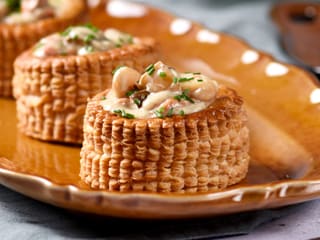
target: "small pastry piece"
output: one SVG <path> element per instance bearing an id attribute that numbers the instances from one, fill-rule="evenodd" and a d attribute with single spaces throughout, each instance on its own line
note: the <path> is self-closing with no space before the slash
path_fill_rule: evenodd
<path id="1" fill-rule="evenodd" d="M 12 93 L 13 64 L 16 57 L 25 50 L 30 47 L 43 37 L 57 31 L 61 31 L 68 26 L 85 20 L 86 4 L 86 0 L 60 1 L 36 0 L 11 0 L 9 1 L 0 1 L 0 44 L 1 48 L 0 53 L 0 96 L 11 97 Z"/>
<path id="2" fill-rule="evenodd" d="M 156 45 L 152 38 L 133 38 L 128 34 L 112 29 L 101 31 L 91 25 L 80 26 L 71 27 L 61 33 L 53 34 L 41 40 L 31 49 L 19 56 L 15 63 L 15 75 L 13 81 L 14 95 L 17 100 L 17 116 L 20 130 L 27 135 L 41 140 L 80 144 L 83 139 L 82 125 L 87 99 L 110 86 L 112 81 L 112 72 L 117 66 L 126 65 L 142 70 L 157 58 Z"/>
<path id="3" fill-rule="evenodd" d="M 81 152 L 80 169 L 81 179 L 95 189 L 125 192 L 135 191 L 160 192 L 203 192 L 222 189 L 238 182 L 246 176 L 249 162 L 249 132 L 246 125 L 247 119 L 242 100 L 235 91 L 220 85 L 215 81 L 198 73 L 180 73 L 160 62 L 149 66 L 141 76 L 136 70 L 126 67 L 119 68 L 114 75 L 112 88 L 100 93 L 90 100 L 87 106 L 84 122 L 84 140 Z"/>

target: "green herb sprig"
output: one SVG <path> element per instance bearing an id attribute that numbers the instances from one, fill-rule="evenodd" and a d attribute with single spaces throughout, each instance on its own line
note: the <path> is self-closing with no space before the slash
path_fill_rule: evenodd
<path id="1" fill-rule="evenodd" d="M 72 30 L 72 27 L 68 27 L 68 28 L 64 30 L 64 31 L 59 34 L 64 37 L 65 37 L 69 35 Z"/>
<path id="2" fill-rule="evenodd" d="M 96 33 L 99 32 L 99 29 L 90 23 L 87 23 L 83 26 L 91 30 Z"/>
<path id="3" fill-rule="evenodd" d="M 155 69 L 154 64 L 150 64 L 145 70 L 145 72 L 147 72 L 150 76 L 154 73 Z"/>
<path id="4" fill-rule="evenodd" d="M 162 79 L 163 78 L 167 77 L 167 74 L 164 72 L 160 72 L 159 75 Z"/>
<path id="5" fill-rule="evenodd" d="M 140 99 L 136 98 L 133 100 L 134 102 L 138 107 L 141 106 L 141 102 L 142 103 Z"/>
<path id="6" fill-rule="evenodd" d="M 90 44 L 92 40 L 93 40 L 97 37 L 93 34 L 89 34 L 84 38 L 84 42 L 87 44 Z"/>
<path id="7" fill-rule="evenodd" d="M 167 113 L 166 115 L 164 111 L 166 110 L 162 107 L 160 107 L 160 108 L 154 111 L 154 112 L 156 116 L 156 117 L 161 118 L 168 117 L 172 117 L 174 114 L 174 108 L 170 108 Z"/>
<path id="8" fill-rule="evenodd" d="M 182 78 L 174 77 L 173 82 L 175 84 L 179 83 L 186 82 L 190 81 L 194 79 L 194 77 L 190 77 L 188 78 L 184 77 Z"/>
<path id="9" fill-rule="evenodd" d="M 160 118 L 164 118 L 164 109 L 165 108 L 161 107 L 158 109 L 154 111 L 156 112 L 154 112 L 156 116 L 156 117 Z"/>
<path id="10" fill-rule="evenodd" d="M 172 117 L 174 113 L 174 108 L 170 108 L 167 113 L 167 117 Z"/>
<path id="11" fill-rule="evenodd" d="M 89 52 L 93 52 L 94 51 L 93 46 L 89 45 L 86 45 L 85 48 L 86 51 Z"/>
<path id="12" fill-rule="evenodd" d="M 194 102 L 188 95 L 190 90 L 188 89 L 187 89 L 183 91 L 182 94 L 174 96 L 174 100 L 175 99 L 179 101 L 184 100 L 188 101 L 192 103 L 194 103 Z"/>
<path id="13" fill-rule="evenodd" d="M 126 96 L 129 97 L 138 91 L 137 89 L 131 89 L 133 90 L 128 90 L 130 91 L 126 92 Z"/>
<path id="14" fill-rule="evenodd" d="M 136 117 L 134 115 L 126 112 L 125 110 L 121 109 L 116 109 L 118 110 L 114 110 L 113 113 L 118 114 L 116 115 L 120 116 L 124 118 L 133 119 Z"/>

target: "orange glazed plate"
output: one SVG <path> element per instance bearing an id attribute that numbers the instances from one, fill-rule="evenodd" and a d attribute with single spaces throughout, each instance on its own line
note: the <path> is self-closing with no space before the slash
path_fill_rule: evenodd
<path id="1" fill-rule="evenodd" d="M 129 193 L 120 193 L 92 190 L 79 179 L 79 147 L 50 144 L 31 139 L 20 134 L 16 128 L 14 100 L 0 99 L 0 108 L 2 112 L 0 118 L 0 183 L 18 192 L 47 203 L 64 208 L 94 214 L 132 218 L 148 218 L 153 219 L 202 217 L 283 206 L 306 201 L 320 197 L 320 87 L 308 73 L 296 67 L 278 62 L 268 55 L 251 48 L 245 43 L 233 37 L 220 33 L 214 32 L 187 20 L 178 18 L 160 10 L 137 4 L 118 1 L 89 1 L 91 20 L 95 25 L 104 28 L 112 26 L 137 36 L 151 35 L 159 41 L 163 61 L 183 71 L 199 71 L 237 90 L 244 98 L 249 117 L 249 126 L 251 130 L 251 162 L 247 178 L 240 183 L 223 191 L 191 194 Z"/>

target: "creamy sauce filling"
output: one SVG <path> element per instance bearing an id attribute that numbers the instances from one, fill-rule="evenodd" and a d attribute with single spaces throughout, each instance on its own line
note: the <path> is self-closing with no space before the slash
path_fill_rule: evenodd
<path id="1" fill-rule="evenodd" d="M 121 67 L 114 71 L 113 81 L 111 90 L 101 100 L 101 104 L 105 110 L 126 118 L 136 118 L 140 119 L 151 118 L 160 118 L 171 117 L 175 115 L 184 115 L 194 113 L 203 110 L 213 103 L 219 87 L 217 82 L 199 73 L 179 73 L 161 62 L 158 62 L 149 66 L 142 75 L 133 69 L 128 67 Z"/>
<path id="2" fill-rule="evenodd" d="M 115 29 L 109 29 L 102 31 L 89 24 L 85 26 L 78 26 L 70 27 L 61 33 L 55 33 L 49 36 L 42 39 L 35 45 L 33 53 L 34 56 L 39 57 L 71 55 L 84 55 L 89 54 L 94 52 L 98 52 L 105 51 L 125 45 L 133 43 L 135 41 L 132 36 L 126 33 L 121 32 Z"/>
<path id="3" fill-rule="evenodd" d="M 48 0 L 21 0 L 23 1 L 17 0 L 0 0 L 0 21 L 1 21 L 7 24 L 20 24 L 32 22 L 42 19 L 54 17 L 56 15 L 54 7 L 49 4 Z"/>

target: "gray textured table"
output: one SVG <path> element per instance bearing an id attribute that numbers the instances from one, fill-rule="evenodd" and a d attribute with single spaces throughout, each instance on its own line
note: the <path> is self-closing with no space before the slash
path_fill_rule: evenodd
<path id="1" fill-rule="evenodd" d="M 190 239 L 220 237 L 225 236 L 225 239 L 232 239 L 236 240 L 245 239 L 310 239 L 320 237 L 320 200 L 274 210 L 268 210 L 245 213 L 215 218 L 189 221 L 170 221 L 152 223 L 141 221 L 133 221 L 105 218 L 97 218 L 76 214 L 35 201 L 0 186 L 0 239 L 125 239 L 129 238 L 144 239 Z M 144 2 L 166 9 L 176 14 L 199 22 L 215 30 L 227 32 L 243 38 L 254 47 L 270 53 L 281 61 L 290 62 L 279 46 L 277 40 L 277 32 L 270 20 L 268 14 L 272 1 L 200 0 L 183 1 L 179 0 L 165 0 L 149 1 L 145 0 Z M 250 234 L 231 237 L 226 236 L 236 235 L 249 233 Z"/>

